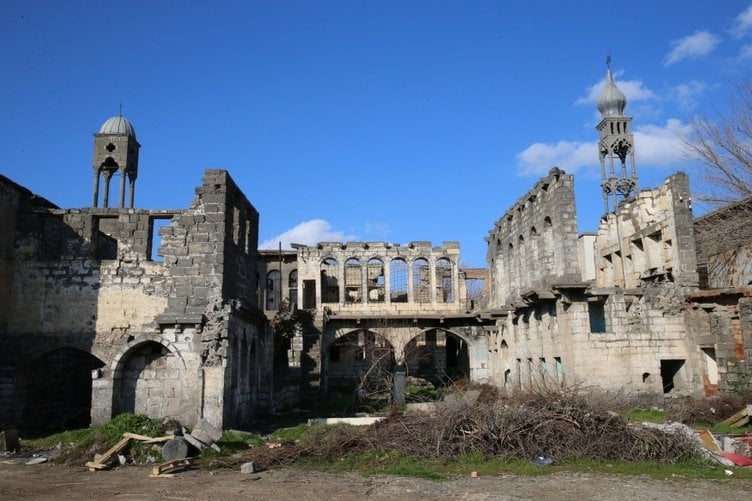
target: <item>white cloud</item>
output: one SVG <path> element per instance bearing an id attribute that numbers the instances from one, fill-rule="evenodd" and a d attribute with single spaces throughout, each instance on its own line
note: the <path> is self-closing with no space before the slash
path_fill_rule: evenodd
<path id="1" fill-rule="evenodd" d="M 703 82 L 694 80 L 687 83 L 677 85 L 673 91 L 672 96 L 682 110 L 689 111 L 696 107 L 697 104 L 696 97 L 703 93 L 707 89 L 707 85 Z"/>
<path id="2" fill-rule="evenodd" d="M 617 80 L 616 83 L 619 88 L 625 95 L 628 102 L 633 102 L 650 100 L 655 98 L 655 94 L 651 90 L 647 88 L 641 80 Z M 605 84 L 605 76 L 599 81 L 588 88 L 585 96 L 578 98 L 574 103 L 578 105 L 592 104 L 596 103 L 598 98 L 602 92 Z M 620 73 L 615 74 L 618 77 Z"/>
<path id="3" fill-rule="evenodd" d="M 517 155 L 517 161 L 521 174 L 541 176 L 546 174 L 552 167 L 557 166 L 566 171 L 572 173 L 588 165 L 595 165 L 598 161 L 597 143 L 560 141 L 556 144 L 534 143 Z"/>
<path id="4" fill-rule="evenodd" d="M 707 31 L 698 31 L 693 34 L 682 38 L 671 41 L 672 49 L 664 59 L 664 66 L 668 66 L 688 58 L 705 56 L 712 52 L 721 39 Z"/>
<path id="5" fill-rule="evenodd" d="M 735 18 L 734 23 L 731 29 L 731 34 L 736 38 L 740 38 L 746 34 L 752 27 L 752 4 L 751 4 Z"/>
<path id="6" fill-rule="evenodd" d="M 647 125 L 636 128 L 634 133 L 636 164 L 639 172 L 640 166 L 659 167 L 669 167 L 687 161 L 687 154 L 682 139 L 690 134 L 692 126 L 677 119 L 668 119 L 665 125 Z"/>
<path id="7" fill-rule="evenodd" d="M 534 143 L 516 156 L 520 174 L 541 176 L 546 174 L 552 166 L 557 166 L 570 173 L 574 173 L 583 168 L 599 166 L 599 160 L 597 142 L 580 142 L 560 141 L 554 144 Z M 636 161 L 638 170 L 641 166 L 664 167 L 674 165 L 686 160 L 681 138 L 690 132 L 691 126 L 676 119 L 669 119 L 665 125 L 647 125 L 637 128 L 634 132 Z"/>
<path id="8" fill-rule="evenodd" d="M 260 249 L 277 249 L 281 241 L 283 249 L 291 249 L 290 243 L 296 243 L 310 245 L 314 245 L 320 242 L 345 242 L 358 240 L 358 237 L 351 235 L 347 235 L 341 231 L 335 230 L 328 221 L 321 219 L 313 219 L 315 220 L 305 221 L 284 232 L 279 235 L 262 242 L 259 246 Z"/>

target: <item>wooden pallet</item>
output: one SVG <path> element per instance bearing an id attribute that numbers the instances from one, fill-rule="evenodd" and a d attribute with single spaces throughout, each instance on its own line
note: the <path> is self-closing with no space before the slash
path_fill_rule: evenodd
<path id="1" fill-rule="evenodd" d="M 190 459 L 179 459 L 176 460 L 165 462 L 153 467 L 150 477 L 153 478 L 169 478 L 174 476 L 174 472 L 187 468 L 192 465 Z"/>

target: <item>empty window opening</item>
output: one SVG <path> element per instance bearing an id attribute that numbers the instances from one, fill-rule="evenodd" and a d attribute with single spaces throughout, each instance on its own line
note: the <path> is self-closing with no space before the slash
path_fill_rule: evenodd
<path id="1" fill-rule="evenodd" d="M 113 235 L 117 235 L 117 219 L 113 218 L 103 218 L 95 217 L 93 221 L 95 228 L 94 256 L 98 260 L 109 260 L 117 258 L 117 238 Z"/>
<path id="2" fill-rule="evenodd" d="M 162 228 L 169 227 L 171 220 L 170 218 L 150 218 L 150 236 L 147 248 L 147 255 L 151 261 L 155 261 L 159 262 L 164 260 L 164 255 L 159 253 L 162 242 L 162 235 L 170 229 L 162 230 Z"/>
<path id="3" fill-rule="evenodd" d="M 412 273 L 413 287 L 414 301 L 420 303 L 426 303 L 431 302 L 430 273 L 430 267 L 427 260 L 423 258 L 417 258 L 413 263 L 413 275 Z"/>
<path id="4" fill-rule="evenodd" d="M 390 263 L 390 302 L 407 302 L 408 298 L 408 271 L 407 264 L 402 258 L 395 258 Z"/>
<path id="5" fill-rule="evenodd" d="M 642 382 L 645 384 L 651 384 L 652 382 L 652 380 L 651 373 L 647 372 L 644 372 L 642 375 Z"/>
<path id="6" fill-rule="evenodd" d="M 478 307 L 482 307 L 485 303 L 485 279 L 481 278 L 467 278 L 465 282 L 468 304 L 468 309 L 471 311 Z"/>
<path id="7" fill-rule="evenodd" d="M 548 369 L 547 368 L 547 363 L 545 358 L 541 357 L 540 359 L 539 357 L 539 371 L 541 379 L 543 379 L 546 377 Z"/>
<path id="8" fill-rule="evenodd" d="M 705 375 L 704 380 L 705 394 L 709 396 L 718 394 L 719 377 L 718 366 L 716 356 L 716 351 L 714 347 L 705 347 L 700 349 L 702 350 L 705 369 Z"/>
<path id="9" fill-rule="evenodd" d="M 294 310 L 297 308 L 298 298 L 298 274 L 297 270 L 293 270 L 289 273 L 288 286 L 288 299 L 291 309 Z"/>
<path id="10" fill-rule="evenodd" d="M 321 269 L 321 297 L 322 303 L 339 303 L 339 290 L 338 269 L 338 264 L 336 260 L 332 258 L 327 258 L 322 262 Z"/>
<path id="11" fill-rule="evenodd" d="M 272 270 L 268 272 L 266 279 L 266 310 L 278 310 L 281 302 L 281 273 L 277 270 Z"/>
<path id="12" fill-rule="evenodd" d="M 453 277 L 453 271 L 452 262 L 447 258 L 439 258 L 436 263 L 436 281 L 438 289 L 437 300 L 444 303 L 450 303 L 454 302 Z"/>
<path id="13" fill-rule="evenodd" d="M 564 371 L 562 362 L 561 357 L 554 357 L 555 365 L 555 369 L 556 379 L 557 383 L 562 384 L 564 381 Z"/>
<path id="14" fill-rule="evenodd" d="M 357 303 L 362 302 L 362 268 L 359 260 L 355 258 L 351 258 L 345 261 L 345 302 L 350 303 Z"/>
<path id="15" fill-rule="evenodd" d="M 311 309 L 316 308 L 316 284 L 315 280 L 303 280 L 303 309 Z"/>
<path id="16" fill-rule="evenodd" d="M 604 303 L 600 301 L 593 301 L 588 303 L 588 307 L 590 330 L 591 333 L 606 333 L 606 321 L 604 307 Z"/>
<path id="17" fill-rule="evenodd" d="M 661 360 L 660 364 L 661 370 L 661 375 L 663 390 L 663 394 L 669 394 L 681 384 L 680 374 L 681 370 L 684 366 L 686 360 L 680 359 L 676 359 L 672 360 Z"/>
<path id="18" fill-rule="evenodd" d="M 367 263 L 367 298 L 369 303 L 374 303 L 383 302 L 385 298 L 385 279 L 383 262 L 377 258 L 372 258 Z"/>

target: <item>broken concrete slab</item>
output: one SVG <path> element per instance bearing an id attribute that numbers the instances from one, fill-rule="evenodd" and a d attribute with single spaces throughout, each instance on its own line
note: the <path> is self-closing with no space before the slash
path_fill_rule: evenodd
<path id="1" fill-rule="evenodd" d="M 248 474 L 256 473 L 257 470 L 256 470 L 254 462 L 246 462 L 241 465 L 241 473 Z"/>

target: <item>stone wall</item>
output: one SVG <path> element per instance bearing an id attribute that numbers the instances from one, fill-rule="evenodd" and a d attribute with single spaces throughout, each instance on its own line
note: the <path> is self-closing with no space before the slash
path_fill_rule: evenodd
<path id="1" fill-rule="evenodd" d="M 658 282 L 671 282 L 682 288 L 693 288 L 699 286 L 688 176 L 681 172 L 670 176 L 660 188 L 653 190 L 643 190 L 632 200 L 623 202 L 614 213 L 608 215 L 601 221 L 596 242 L 596 279 L 598 287 L 615 287 L 630 288 Z"/>
<path id="2" fill-rule="evenodd" d="M 695 238 L 697 243 L 697 259 L 704 288 L 719 288 L 752 285 L 752 198 L 743 201 L 707 214 L 694 221 Z"/>
<path id="3" fill-rule="evenodd" d="M 578 256 L 578 239 L 573 176 L 553 167 L 547 177 L 543 178 L 508 210 L 497 222 L 486 238 L 488 244 L 487 259 L 492 285 L 490 306 L 494 308 L 514 303 L 522 295 L 531 291 L 549 288 L 553 283 L 578 282 L 582 280 Z"/>

